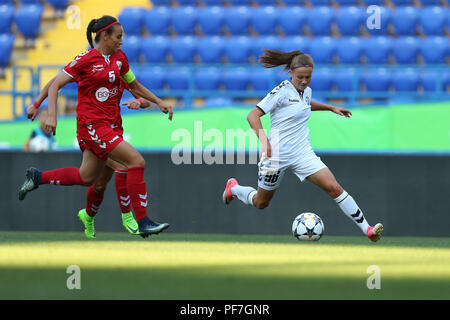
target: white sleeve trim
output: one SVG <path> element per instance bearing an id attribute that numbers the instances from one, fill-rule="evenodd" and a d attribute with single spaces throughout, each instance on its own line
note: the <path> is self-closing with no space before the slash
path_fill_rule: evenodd
<path id="1" fill-rule="evenodd" d="M 74 76 L 73 76 L 66 71 L 67 70 L 62 69 L 63 72 L 72 78 L 74 78 Z"/>

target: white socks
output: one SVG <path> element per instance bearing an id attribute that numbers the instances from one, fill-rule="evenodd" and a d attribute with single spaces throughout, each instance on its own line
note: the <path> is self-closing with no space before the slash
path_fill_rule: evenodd
<path id="1" fill-rule="evenodd" d="M 257 192 L 254 188 L 245 186 L 235 185 L 237 186 L 232 187 L 231 190 L 232 195 L 235 196 L 245 204 L 253 206 L 253 197 Z"/>
<path id="2" fill-rule="evenodd" d="M 369 226 L 369 225 L 362 212 L 352 197 L 344 190 L 341 195 L 334 199 L 344 213 L 357 224 L 360 229 L 361 229 L 365 235 Z"/>

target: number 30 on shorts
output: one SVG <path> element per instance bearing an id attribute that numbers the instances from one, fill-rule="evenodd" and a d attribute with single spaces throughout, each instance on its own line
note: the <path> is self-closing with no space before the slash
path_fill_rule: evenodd
<path id="1" fill-rule="evenodd" d="M 264 176 L 264 182 L 267 183 L 276 183 L 278 179 L 280 174 L 280 170 L 279 169 L 276 173 L 269 175 L 265 175 L 259 174 L 259 181 L 263 181 L 262 180 Z"/>

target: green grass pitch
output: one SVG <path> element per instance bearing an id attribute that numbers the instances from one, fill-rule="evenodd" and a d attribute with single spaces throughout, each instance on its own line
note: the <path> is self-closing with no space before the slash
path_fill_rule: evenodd
<path id="1" fill-rule="evenodd" d="M 125 233 L 99 233 L 96 240 L 85 240 L 83 233 L 61 232 L 0 232 L 0 299 L 204 299 L 281 299 L 285 300 L 310 299 L 450 299 L 450 238 L 409 238 L 383 237 L 379 243 L 370 243 L 366 237 L 337 237 L 325 235 L 319 242 L 299 242 L 291 236 L 182 234 L 165 233 L 145 240 Z M 79 265 L 81 289 L 68 290 L 67 281 L 71 274 L 66 272 L 69 265 Z M 367 281 L 374 273 L 367 267 L 376 265 L 379 269 L 380 289 L 368 290 Z"/>

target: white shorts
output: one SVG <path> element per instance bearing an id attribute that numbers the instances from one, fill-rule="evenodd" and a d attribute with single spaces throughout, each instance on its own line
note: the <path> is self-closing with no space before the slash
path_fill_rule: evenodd
<path id="1" fill-rule="evenodd" d="M 263 154 L 259 163 L 258 164 L 259 169 L 258 178 L 258 187 L 259 187 L 265 190 L 274 190 L 278 188 L 284 175 L 287 170 L 291 170 L 300 180 L 302 182 L 309 176 L 317 172 L 322 169 L 327 167 L 315 153 L 311 149 L 311 152 L 299 155 L 291 161 L 281 160 L 274 158 L 267 159 L 264 154 Z"/>

